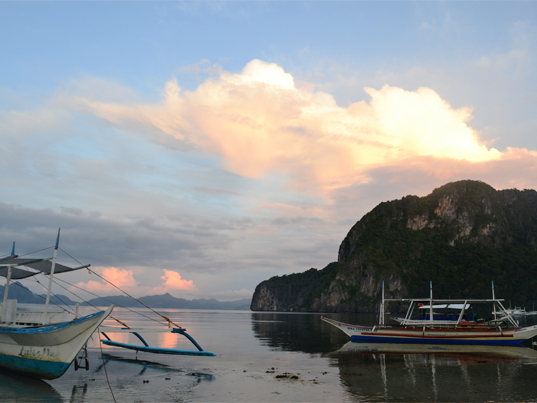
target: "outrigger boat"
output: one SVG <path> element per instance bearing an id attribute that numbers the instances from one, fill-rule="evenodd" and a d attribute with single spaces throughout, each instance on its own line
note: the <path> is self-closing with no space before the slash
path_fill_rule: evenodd
<path id="1" fill-rule="evenodd" d="M 194 339 L 186 333 L 186 329 L 177 325 L 167 318 L 161 315 L 168 323 L 168 329 L 133 329 L 116 319 L 123 327 L 105 327 L 100 325 L 111 314 L 114 304 L 102 311 L 78 318 L 78 303 L 73 320 L 65 321 L 63 317 L 65 312 L 52 309 L 49 306 L 54 274 L 68 272 L 85 268 L 89 270 L 89 264 L 71 268 L 56 262 L 60 234 L 59 230 L 53 256 L 45 259 L 19 258 L 15 253 L 15 242 L 10 256 L 0 259 L 0 275 L 6 278 L 3 302 L 0 312 L 0 366 L 30 376 L 45 379 L 54 379 L 62 376 L 74 361 L 76 369 L 83 368 L 88 369 L 87 342 L 94 332 L 101 332 L 108 340 L 101 340 L 102 344 L 152 353 L 162 354 L 216 356 L 213 352 L 204 351 Z M 31 311 L 17 309 L 17 299 L 7 299 L 11 280 L 28 278 L 38 274 L 47 274 L 49 279 L 44 309 Z M 150 347 L 140 335 L 141 332 L 169 332 L 181 334 L 188 338 L 196 347 L 195 351 Z M 145 346 L 138 346 L 111 341 L 105 332 L 131 332 L 140 339 Z"/>
<path id="2" fill-rule="evenodd" d="M 6 282 L 1 313 L 0 332 L 0 366 L 31 376 L 46 379 L 54 379 L 63 375 L 98 327 L 110 314 L 113 309 L 113 305 L 103 311 L 69 321 L 63 322 L 63 314 L 59 315 L 55 312 L 49 312 L 49 304 L 54 274 L 76 270 L 88 267 L 87 265 L 74 268 L 67 267 L 56 262 L 60 232 L 58 234 L 53 257 L 46 259 L 31 259 L 19 258 L 15 253 L 15 242 L 10 256 L 0 260 L 0 275 L 6 278 Z M 23 279 L 40 273 L 49 274 L 49 283 L 44 310 L 35 312 L 17 311 L 17 299 L 8 299 L 9 284 L 12 279 Z M 36 271 L 31 271 L 21 267 L 31 268 Z"/>
<path id="3" fill-rule="evenodd" d="M 430 298 L 424 299 L 384 299 L 384 283 L 383 283 L 378 325 L 372 326 L 365 326 L 342 323 L 322 316 L 322 320 L 338 328 L 351 337 L 351 341 L 357 343 L 387 343 L 410 344 L 456 345 L 485 346 L 524 347 L 534 347 L 533 339 L 537 334 L 537 326 L 520 327 L 518 322 L 506 311 L 502 304 L 503 299 L 496 299 L 494 295 L 494 284 L 492 284 L 492 299 L 433 299 L 432 286 L 432 281 L 430 287 Z M 410 303 L 406 316 L 400 320 L 398 325 L 385 325 L 385 302 L 403 302 Z M 471 304 L 493 304 L 494 319 L 488 320 L 466 320 L 465 312 Z M 445 308 L 452 304 L 461 304 L 459 315 L 455 318 L 442 317 L 434 310 L 441 307 Z M 429 314 L 417 318 L 413 318 L 414 309 L 420 305 L 425 306 L 425 302 Z M 501 314 L 499 318 L 497 313 Z"/>

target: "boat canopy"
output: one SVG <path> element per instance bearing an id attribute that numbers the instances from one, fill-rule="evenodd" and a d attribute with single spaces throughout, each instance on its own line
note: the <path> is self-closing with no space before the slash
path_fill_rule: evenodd
<path id="1" fill-rule="evenodd" d="M 16 266 L 12 268 L 11 279 L 22 279 L 33 276 L 40 273 L 49 274 L 51 273 L 52 259 L 45 259 L 13 258 L 11 259 L 4 259 L 0 260 L 0 276 L 7 277 L 8 275 L 9 266 Z M 67 272 L 89 267 L 88 265 L 73 268 L 57 263 L 56 262 L 54 272 L 55 274 Z M 38 271 L 32 271 L 20 268 L 17 266 L 23 266 L 31 268 Z"/>
<path id="2" fill-rule="evenodd" d="M 435 309 L 452 309 L 461 310 L 464 308 L 465 310 L 470 308 L 470 304 L 443 304 L 439 305 L 433 305 L 432 308 Z M 421 305 L 423 306 L 419 306 L 419 309 L 430 309 L 430 305 Z"/>

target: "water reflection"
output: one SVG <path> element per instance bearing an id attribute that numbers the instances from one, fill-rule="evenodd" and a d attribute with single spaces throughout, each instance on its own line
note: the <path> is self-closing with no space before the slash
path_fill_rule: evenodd
<path id="1" fill-rule="evenodd" d="M 139 368 L 138 376 L 144 374 L 148 369 L 162 371 L 169 374 L 172 373 L 188 375 L 198 378 L 201 380 L 211 381 L 215 379 L 212 374 L 196 372 L 191 372 L 158 362 L 135 358 L 134 359 L 122 357 L 106 353 L 102 355 L 106 363 L 98 366 L 95 371 L 97 373 L 104 369 L 104 365 L 108 365 L 109 362 L 114 362 L 124 364 L 132 364 Z"/>
<path id="2" fill-rule="evenodd" d="M 320 314 L 252 313 L 251 322 L 254 336 L 264 344 L 276 350 L 301 352 L 324 355 L 329 361 L 329 365 L 338 371 L 340 384 L 356 401 L 394 401 L 413 402 L 436 401 L 463 401 L 467 402 L 500 401 L 532 402 L 537 400 L 537 352 L 528 348 L 508 348 L 469 346 L 434 346 L 352 343 L 343 332 L 321 321 Z M 348 323 L 375 324 L 375 316 L 359 314 L 331 314 L 326 316 Z"/>
<path id="3" fill-rule="evenodd" d="M 60 394 L 50 385 L 44 381 L 38 379 L 30 378 L 11 373 L 4 369 L 0 369 L 0 400 L 3 401 L 30 402 L 63 402 L 64 400 Z M 20 395 L 23 390 L 24 394 Z"/>
<path id="4" fill-rule="evenodd" d="M 318 314 L 267 313 L 252 313 L 252 329 L 255 337 L 259 339 L 266 345 L 273 348 L 289 351 L 299 351 L 309 353 L 327 353 L 333 351 L 341 346 L 349 338 L 341 332 L 331 332 L 321 331 L 325 327 Z"/>
<path id="5" fill-rule="evenodd" d="M 159 341 L 157 345 L 162 348 L 174 349 L 177 348 L 178 340 L 182 338 L 183 336 L 173 333 L 169 332 L 167 333 L 163 333 L 159 334 Z"/>
<path id="6" fill-rule="evenodd" d="M 537 352 L 527 348 L 508 348 L 461 346 L 457 347 L 383 344 L 366 344 L 349 342 L 331 356 L 336 359 L 333 365 L 338 367 L 341 381 L 353 395 L 372 401 L 407 401 L 411 402 L 432 401 L 534 401 L 537 394 L 537 386 L 533 380 L 537 374 Z"/>
<path id="7" fill-rule="evenodd" d="M 88 388 L 87 382 L 82 385 L 73 385 L 70 398 L 69 403 L 81 403 L 85 402 Z"/>

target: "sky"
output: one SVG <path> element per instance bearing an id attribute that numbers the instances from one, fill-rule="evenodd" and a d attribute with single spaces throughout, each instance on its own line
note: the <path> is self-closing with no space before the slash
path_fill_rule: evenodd
<path id="1" fill-rule="evenodd" d="M 251 297 L 258 283 L 271 277 L 324 267 L 337 259 L 339 245 L 352 226 L 379 203 L 412 195 L 425 196 L 441 185 L 463 179 L 482 180 L 497 189 L 537 189 L 537 1 L 165 1 L 106 1 L 20 2 L 0 1 L 0 254 L 10 252 L 13 240 L 20 255 L 51 246 L 61 226 L 60 262 L 71 264 L 68 254 L 135 296 L 169 293 L 184 299 L 213 298 L 224 301 Z M 62 276 L 69 288 L 87 300 L 94 295 L 117 295 L 118 291 L 93 274 L 80 271 Z M 43 294 L 40 283 L 28 279 L 23 285 Z"/>

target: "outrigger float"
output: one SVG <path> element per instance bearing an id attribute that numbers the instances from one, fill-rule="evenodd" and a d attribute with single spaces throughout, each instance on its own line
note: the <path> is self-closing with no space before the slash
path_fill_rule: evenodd
<path id="1" fill-rule="evenodd" d="M 157 329 L 137 328 L 124 328 L 100 326 L 99 331 L 106 339 L 99 340 L 105 345 L 145 352 L 157 354 L 182 355 L 197 356 L 206 356 L 213 357 L 217 355 L 209 351 L 204 351 L 194 339 L 182 328 Z M 149 346 L 140 333 L 165 333 L 168 332 L 180 334 L 191 340 L 198 350 L 188 350 L 164 348 L 153 347 Z M 111 340 L 106 333 L 130 333 L 137 337 L 144 345 L 142 346 L 117 342 Z"/>
<path id="2" fill-rule="evenodd" d="M 326 317 L 321 317 L 322 320 L 336 327 L 351 337 L 351 341 L 357 343 L 385 343 L 408 344 L 454 345 L 520 347 L 533 348 L 534 344 L 533 339 L 537 334 L 537 326 L 520 327 L 519 323 L 506 310 L 502 304 L 503 299 L 496 299 L 494 293 L 494 284 L 492 283 L 492 299 L 433 299 L 432 281 L 430 287 L 430 298 L 420 299 L 384 299 L 384 283 L 383 283 L 378 325 L 372 326 L 364 326 L 343 323 Z M 385 302 L 404 302 L 410 304 L 405 318 L 398 318 L 399 325 L 385 325 Z M 494 318 L 490 320 L 468 319 L 465 313 L 473 304 L 493 304 Z M 440 309 L 456 309 L 460 312 L 456 315 L 440 314 Z M 422 313 L 415 318 L 413 314 L 421 309 Z"/>
<path id="3" fill-rule="evenodd" d="M 130 328 L 123 322 L 110 316 L 114 308 L 113 304 L 105 310 L 79 318 L 77 304 L 73 320 L 64 321 L 65 311 L 49 308 L 52 284 L 55 274 L 74 271 L 85 268 L 102 278 L 96 273 L 90 270 L 88 265 L 71 268 L 56 262 L 60 234 L 59 230 L 53 256 L 45 259 L 21 258 L 15 254 L 15 242 L 10 256 L 0 259 L 0 275 L 6 278 L 3 302 L 0 312 L 0 366 L 30 376 L 45 379 L 54 379 L 62 376 L 74 361 L 75 369 L 88 369 L 87 341 L 96 332 L 101 332 L 105 338 L 101 342 L 106 345 L 150 353 L 162 354 L 206 356 L 216 356 L 212 352 L 204 351 L 186 330 L 147 306 L 146 307 L 166 320 L 168 328 L 160 329 Z M 17 308 L 17 299 L 7 299 L 11 280 L 28 278 L 39 274 L 48 275 L 48 287 L 44 309 L 30 311 Z M 150 347 L 140 334 L 150 332 L 171 332 L 185 336 L 196 346 L 197 350 L 183 350 L 154 347 Z M 108 337 L 107 333 L 126 333 L 133 333 L 142 342 L 143 346 L 114 342 Z M 102 322 L 109 316 L 120 323 L 122 327 L 102 326 Z"/>

